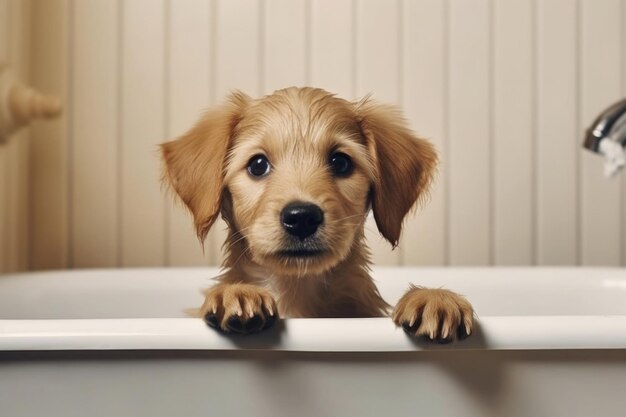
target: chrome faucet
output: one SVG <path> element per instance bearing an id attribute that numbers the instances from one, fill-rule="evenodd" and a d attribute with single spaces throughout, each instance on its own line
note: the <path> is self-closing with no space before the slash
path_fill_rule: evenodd
<path id="1" fill-rule="evenodd" d="M 612 177 L 625 165 L 626 161 L 624 154 L 624 148 L 626 145 L 626 99 L 623 99 L 604 110 L 596 119 L 586 132 L 585 140 L 583 146 L 587 149 L 605 156 L 605 176 Z"/>

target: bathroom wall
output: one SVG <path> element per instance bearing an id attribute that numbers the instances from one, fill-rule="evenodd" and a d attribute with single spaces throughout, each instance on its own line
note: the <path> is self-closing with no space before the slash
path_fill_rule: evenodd
<path id="1" fill-rule="evenodd" d="M 29 163 L 30 141 L 30 129 L 22 129 L 14 134 L 9 142 L 4 145 L 0 144 L 0 273 L 4 272 L 24 270 L 28 267 L 28 257 L 30 230 L 29 217 L 30 197 L 29 188 L 30 176 Z M 29 66 L 30 24 L 31 2 L 27 0 L 0 0 L 0 62 L 10 66 L 13 72 L 23 80 L 28 81 L 30 77 Z"/>
<path id="2" fill-rule="evenodd" d="M 429 204 L 407 223 L 401 247 L 392 253 L 379 238 L 371 221 L 368 230 L 376 260 L 379 264 L 430 265 L 626 265 L 626 185 L 623 175 L 609 182 L 602 177 L 601 158 L 582 150 L 583 131 L 602 109 L 626 94 L 626 0 L 186 0 L 47 0 L 33 4 L 33 81 L 43 89 L 64 95 L 67 107 L 64 118 L 52 124 L 40 124 L 34 129 L 31 154 L 29 267 L 38 268 L 213 264 L 219 261 L 223 224 L 210 234 L 203 254 L 184 209 L 171 203 L 160 188 L 156 144 L 188 129 L 204 108 L 219 102 L 234 87 L 256 96 L 290 85 L 316 85 L 352 99 L 372 92 L 377 99 L 402 105 L 413 128 L 438 146 L 443 163 Z"/>

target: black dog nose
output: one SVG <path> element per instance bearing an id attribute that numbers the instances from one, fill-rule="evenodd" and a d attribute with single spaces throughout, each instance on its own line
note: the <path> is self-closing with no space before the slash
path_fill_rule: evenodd
<path id="1" fill-rule="evenodd" d="M 285 206 L 281 212 L 281 221 L 284 229 L 290 234 L 298 237 L 302 240 L 315 233 L 319 226 L 319 225 L 323 223 L 324 217 L 322 210 L 316 205 L 308 203 L 294 202 Z"/>

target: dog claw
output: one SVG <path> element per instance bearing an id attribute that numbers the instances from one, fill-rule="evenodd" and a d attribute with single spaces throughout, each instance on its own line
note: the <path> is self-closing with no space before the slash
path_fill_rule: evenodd
<path id="1" fill-rule="evenodd" d="M 428 289 L 420 287 L 412 287 L 398 302 L 391 317 L 397 326 L 401 326 L 407 334 L 424 342 L 434 342 L 442 344 L 450 343 L 456 339 L 461 340 L 469 336 L 473 325 L 473 309 L 464 297 L 447 290 L 439 289 Z M 415 319 L 416 323 L 412 324 Z"/>
<path id="2" fill-rule="evenodd" d="M 238 334 L 245 333 L 245 329 L 240 317 L 238 316 L 232 316 L 228 319 L 226 327 L 232 332 Z"/>
<path id="3" fill-rule="evenodd" d="M 263 325 L 263 321 L 261 317 L 257 315 L 256 315 L 254 316 L 253 316 L 245 322 L 244 327 L 244 328 L 247 333 L 251 333 L 256 332 L 261 330 Z"/>
<path id="4" fill-rule="evenodd" d="M 417 338 L 420 341 L 424 343 L 429 343 L 433 342 L 433 338 L 432 340 L 428 335 L 422 334 L 424 335 L 418 335 Z"/>
<path id="5" fill-rule="evenodd" d="M 457 336 L 459 340 L 463 340 L 467 338 L 470 334 L 468 331 L 468 327 L 462 325 L 458 327 Z"/>
<path id="6" fill-rule="evenodd" d="M 270 316 L 265 322 L 262 317 L 258 315 L 254 315 L 250 319 L 246 320 L 239 316 L 233 315 L 227 320 L 226 327 L 229 332 L 236 334 L 247 334 L 256 333 L 272 326 L 276 320 L 275 316 Z M 206 320 L 210 327 L 219 328 L 216 317 L 209 315 Z"/>
<path id="7" fill-rule="evenodd" d="M 402 325 L 402 327 L 406 334 L 412 335 L 412 331 L 411 326 L 409 322 L 404 322 Z"/>
<path id="8" fill-rule="evenodd" d="M 416 335 L 417 328 L 420 326 L 415 323 L 411 324 L 410 322 L 404 322 L 402 325 L 402 327 L 404 331 L 407 335 L 414 336 Z"/>
<path id="9" fill-rule="evenodd" d="M 266 320 L 262 328 L 263 330 L 271 328 L 275 323 L 277 319 L 277 316 L 272 314 L 266 318 Z"/>
<path id="10" fill-rule="evenodd" d="M 269 292 L 263 288 L 248 284 L 218 284 L 206 292 L 206 299 L 201 309 L 204 320 L 208 326 L 225 333 L 240 334 L 247 334 L 256 333 L 272 326 L 278 317 L 271 313 L 276 310 L 275 302 Z"/>
<path id="11" fill-rule="evenodd" d="M 210 313 L 205 316 L 205 321 L 209 327 L 219 329 L 219 323 L 216 314 Z"/>

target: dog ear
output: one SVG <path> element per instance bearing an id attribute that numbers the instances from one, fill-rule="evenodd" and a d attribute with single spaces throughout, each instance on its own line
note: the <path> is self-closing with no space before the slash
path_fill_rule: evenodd
<path id="1" fill-rule="evenodd" d="M 395 107 L 376 103 L 366 98 L 356 105 L 357 114 L 377 171 L 371 193 L 372 208 L 378 229 L 385 239 L 395 248 L 399 241 L 403 221 L 408 212 L 422 201 L 427 194 L 435 172 L 437 163 L 437 155 L 433 146 L 427 141 L 419 138 L 408 128 L 404 119 Z"/>
<path id="2" fill-rule="evenodd" d="M 176 193 L 192 213 L 198 238 L 202 243 L 221 210 L 225 161 L 232 139 L 234 129 L 242 117 L 242 113 L 250 99 L 247 95 L 240 92 L 236 92 L 231 95 L 226 103 L 219 107 L 209 110 L 197 123 L 193 128 L 183 135 L 175 140 L 161 144 L 161 154 L 164 165 L 163 179 Z"/>

